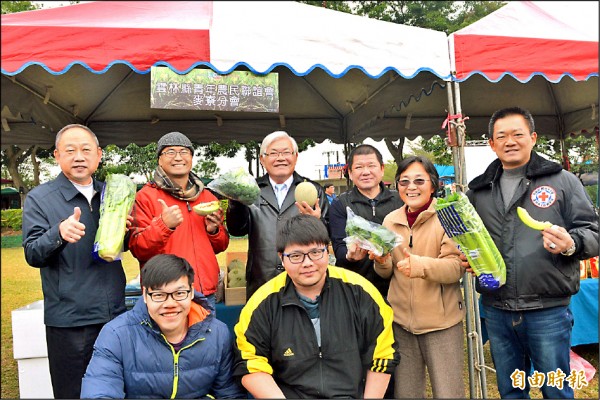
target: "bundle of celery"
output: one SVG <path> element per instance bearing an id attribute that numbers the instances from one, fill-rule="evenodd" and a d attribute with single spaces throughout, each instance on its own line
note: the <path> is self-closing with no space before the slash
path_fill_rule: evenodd
<path id="1" fill-rule="evenodd" d="M 506 267 L 504 261 L 477 212 L 466 196 L 461 193 L 453 193 L 447 197 L 438 199 L 435 208 L 440 221 L 447 235 L 455 241 L 466 256 L 471 267 L 477 276 L 481 287 L 488 289 L 496 289 L 505 284 L 506 276 Z"/>
<path id="2" fill-rule="evenodd" d="M 127 217 L 131 210 L 135 199 L 136 191 L 136 184 L 128 177 L 121 174 L 108 174 L 101 196 L 100 215 L 99 225 L 96 235 L 93 250 L 94 256 L 108 261 L 112 261 L 120 259 L 124 243 L 124 237 L 126 230 Z"/>

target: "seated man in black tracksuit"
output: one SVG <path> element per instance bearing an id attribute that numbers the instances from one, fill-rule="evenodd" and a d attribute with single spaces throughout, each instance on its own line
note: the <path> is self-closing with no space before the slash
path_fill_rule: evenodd
<path id="1" fill-rule="evenodd" d="M 234 377 L 240 378 L 243 386 L 256 398 L 332 398 L 337 397 L 360 398 L 382 398 L 388 386 L 390 375 L 398 362 L 399 354 L 392 330 L 393 313 L 391 308 L 372 284 L 362 276 L 346 269 L 328 265 L 328 233 L 323 223 L 314 216 L 300 214 L 286 220 L 278 227 L 276 249 L 286 271 L 268 281 L 255 292 L 241 312 L 239 322 L 235 325 Z"/>

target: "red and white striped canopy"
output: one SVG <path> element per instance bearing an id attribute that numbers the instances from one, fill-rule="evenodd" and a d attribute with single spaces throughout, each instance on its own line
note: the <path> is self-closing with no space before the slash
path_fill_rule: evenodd
<path id="1" fill-rule="evenodd" d="M 463 81 L 473 74 L 481 74 L 491 81 L 497 81 L 505 75 L 509 75 L 522 82 L 527 82 L 533 75 L 543 75 L 549 82 L 558 82 L 564 76 L 569 76 L 578 81 L 583 81 L 592 76 L 598 76 L 599 4 L 593 1 L 511 1 L 500 9 L 476 22 L 450 35 L 451 54 L 453 66 L 458 82 Z"/>
<path id="2" fill-rule="evenodd" d="M 286 129 L 298 140 L 309 138 L 319 142 L 328 139 L 338 142 L 359 142 L 368 136 L 377 140 L 390 135 L 412 137 L 439 134 L 447 105 L 445 82 L 451 78 L 446 34 L 442 32 L 381 21 L 290 1 L 97 1 L 47 9 L 2 15 L 2 111 L 9 128 L 2 131 L 2 145 L 11 144 L 52 146 L 54 133 L 67 123 L 86 123 L 104 143 L 123 145 L 133 142 L 142 145 L 155 140 L 170 130 L 182 131 L 198 142 L 260 140 L 273 130 Z M 279 73 L 280 113 L 207 112 L 196 110 L 149 109 L 149 70 L 154 65 L 167 66 L 182 75 L 195 68 L 209 68 L 223 75 L 236 70 L 248 70 L 258 74 Z"/>
<path id="3" fill-rule="evenodd" d="M 466 123 L 467 131 L 475 138 L 487 133 L 489 119 L 493 112 L 501 108 L 519 106 L 528 109 L 534 117 L 538 135 L 556 138 L 563 138 L 570 134 L 597 135 L 598 123 L 598 60 L 599 3 L 594 1 L 510 1 L 504 6 L 473 24 L 450 35 L 449 42 L 452 69 L 455 73 L 455 81 L 459 81 L 462 115 L 470 118 Z"/>
<path id="4" fill-rule="evenodd" d="M 373 78 L 393 68 L 403 76 L 410 77 L 422 70 L 429 70 L 442 77 L 450 77 L 444 33 L 435 31 L 385 22 L 293 2 L 236 1 L 231 2 L 193 1 L 98 1 L 2 16 L 2 73 L 13 74 L 32 64 L 41 65 L 55 73 L 63 73 L 74 64 L 81 64 L 94 71 L 102 71 L 116 63 L 125 63 L 137 72 L 147 72 L 152 65 L 167 65 L 179 73 L 184 73 L 198 65 L 210 64 L 217 72 L 226 73 L 242 63 L 257 73 L 265 73 L 275 65 L 287 65 L 299 76 L 321 66 L 333 76 L 341 76 L 350 68 L 360 68 Z"/>

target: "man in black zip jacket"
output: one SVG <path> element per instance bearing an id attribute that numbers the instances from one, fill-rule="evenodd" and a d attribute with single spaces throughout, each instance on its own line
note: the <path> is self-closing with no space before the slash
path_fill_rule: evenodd
<path id="1" fill-rule="evenodd" d="M 40 270 L 44 300 L 44 319 L 49 368 L 54 398 L 61 399 L 79 398 L 82 379 L 93 351 L 94 343 L 103 325 L 125 311 L 125 274 L 120 260 L 109 262 L 93 258 L 92 253 L 100 218 L 101 193 L 104 183 L 92 178 L 103 155 L 97 137 L 88 127 L 73 123 L 62 128 L 56 135 L 54 155 L 62 171 L 56 178 L 32 189 L 25 199 L 23 211 L 23 240 L 24 254 L 28 264 Z M 115 230 L 114 235 L 126 234 Z"/>
<path id="2" fill-rule="evenodd" d="M 569 308 L 570 297 L 579 291 L 579 261 L 598 255 L 598 218 L 591 201 L 577 177 L 557 164 L 540 156 L 533 150 L 537 137 L 531 112 L 517 107 L 497 110 L 489 120 L 489 144 L 499 158 L 490 164 L 484 173 L 471 181 L 467 195 L 481 218 L 500 252 L 506 265 L 506 284 L 491 292 L 476 284 L 482 299 L 482 308 L 496 371 L 499 393 L 502 398 L 528 398 L 530 385 L 526 378 L 532 369 L 546 378 L 541 390 L 544 398 L 574 398 L 573 388 L 565 381 L 563 386 L 556 383 L 570 374 L 569 355 L 573 316 Z M 518 216 L 517 207 L 523 207 L 535 220 L 551 222 L 552 226 L 538 230 L 524 224 Z"/>
<path id="3" fill-rule="evenodd" d="M 350 207 L 354 214 L 376 223 L 381 224 L 387 214 L 403 205 L 397 191 L 386 188 L 382 182 L 384 170 L 383 158 L 379 150 L 369 144 L 361 144 L 351 151 L 348 158 L 348 173 L 354 185 L 353 188 L 341 194 L 332 204 L 329 213 L 329 220 L 330 236 L 336 259 L 336 265 L 359 273 L 375 285 L 382 295 L 386 298 L 389 286 L 389 279 L 385 279 L 376 274 L 374 270 L 373 261 L 369 259 L 367 250 L 352 245 L 348 246 L 344 240 L 347 236 L 345 230 L 347 218 L 347 212 L 346 207 Z"/>

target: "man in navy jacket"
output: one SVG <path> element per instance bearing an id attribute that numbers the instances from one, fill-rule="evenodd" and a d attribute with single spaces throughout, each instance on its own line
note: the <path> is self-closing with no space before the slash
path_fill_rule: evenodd
<path id="1" fill-rule="evenodd" d="M 102 152 L 95 134 L 86 126 L 75 124 L 66 126 L 57 133 L 54 155 L 62 171 L 57 178 L 31 190 L 25 199 L 23 211 L 23 246 L 28 264 L 40 269 L 44 299 L 44 317 L 50 374 L 55 398 L 76 398 L 80 395 L 81 380 L 91 356 L 94 342 L 103 325 L 126 310 L 125 303 L 125 275 L 120 261 L 107 262 L 93 259 L 92 251 L 99 220 L 100 196 L 104 184 L 92 178 L 100 162 Z M 121 235 L 126 232 L 114 232 Z"/>

